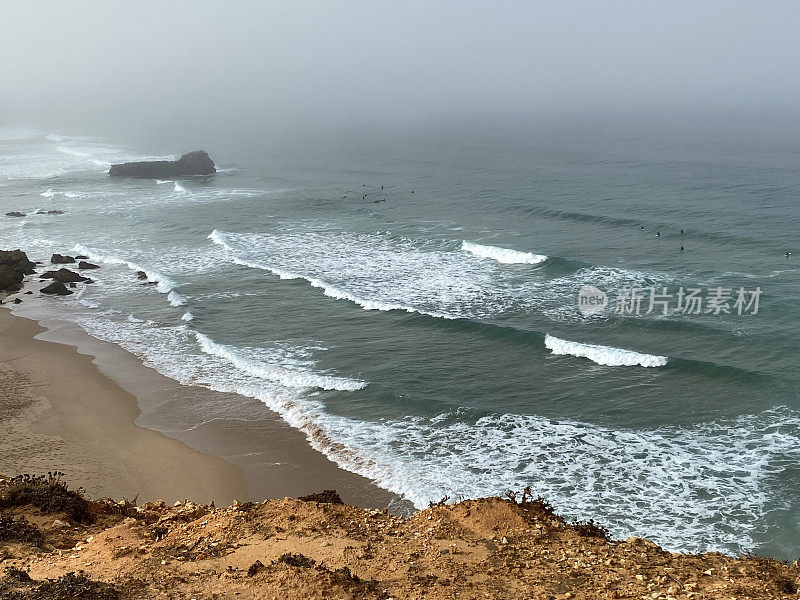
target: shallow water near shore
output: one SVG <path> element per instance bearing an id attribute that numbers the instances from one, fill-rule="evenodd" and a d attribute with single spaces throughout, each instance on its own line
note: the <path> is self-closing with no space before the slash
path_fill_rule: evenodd
<path id="1" fill-rule="evenodd" d="M 283 418 L 333 461 L 422 507 L 440 498 L 484 496 L 531 486 L 567 517 L 604 522 L 615 537 L 646 536 L 672 550 L 742 552 L 795 558 L 800 534 L 800 404 L 797 344 L 799 255 L 784 256 L 799 225 L 797 169 L 800 147 L 780 123 L 740 124 L 713 129 L 501 132 L 403 138 L 371 146 L 353 144 L 307 153 L 265 151 L 247 155 L 227 145 L 208 149 L 221 171 L 215 175 L 177 181 L 113 180 L 105 174 L 110 163 L 149 157 L 148 151 L 109 142 L 33 131 L 0 137 L 0 195 L 4 211 L 25 211 L 26 218 L 0 218 L 1 247 L 22 247 L 34 259 L 47 260 L 53 252 L 85 255 L 102 267 L 72 297 L 47 299 L 51 318 L 72 322 L 97 338 L 120 345 L 170 379 L 224 393 L 226 413 L 246 424 L 248 403 L 257 400 Z M 679 288 L 762 289 L 758 314 L 616 314 L 616 291 L 633 287 L 676 293 Z M 578 290 L 586 283 L 608 292 L 612 302 L 604 313 L 587 318 L 578 311 Z M 35 212 L 62 209 L 61 216 Z"/>

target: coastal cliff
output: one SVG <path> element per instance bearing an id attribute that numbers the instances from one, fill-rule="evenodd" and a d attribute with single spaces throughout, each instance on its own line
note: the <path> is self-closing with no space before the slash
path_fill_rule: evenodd
<path id="1" fill-rule="evenodd" d="M 90 501 L 66 486 L 57 474 L 42 478 L 20 477 L 0 481 L 0 556 L 8 571 L 0 583 L 1 597 L 26 598 L 301 598 L 374 599 L 403 598 L 530 598 L 543 599 L 612 598 L 788 598 L 796 595 L 800 566 L 756 557 L 731 558 L 717 553 L 690 555 L 671 553 L 642 538 L 611 541 L 604 529 L 592 523 L 567 523 L 541 499 L 492 498 L 434 505 L 408 518 L 344 505 L 333 490 L 297 499 L 269 500 L 218 507 L 179 501 L 170 507 L 159 501 L 136 506 L 132 502 Z"/>

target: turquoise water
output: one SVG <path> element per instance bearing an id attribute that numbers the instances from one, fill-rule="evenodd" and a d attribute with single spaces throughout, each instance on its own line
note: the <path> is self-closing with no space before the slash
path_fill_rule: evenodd
<path id="1" fill-rule="evenodd" d="M 467 128 L 383 137 L 366 144 L 346 139 L 289 152 L 226 141 L 207 148 L 221 170 L 215 176 L 164 182 L 109 179 L 108 164 L 150 156 L 148 148 L 27 130 L 0 129 L 0 201 L 3 209 L 28 212 L 27 218 L 0 220 L 2 247 L 22 247 L 41 260 L 56 252 L 85 253 L 104 268 L 91 274 L 98 282 L 65 299 L 51 299 L 55 313 L 103 339 L 119 343 L 165 374 L 182 382 L 256 397 L 308 436 L 310 443 L 345 468 L 364 475 L 422 507 L 432 500 L 495 494 L 530 486 L 569 517 L 600 520 L 615 536 L 644 535 L 673 550 L 749 551 L 795 559 L 799 539 L 800 381 L 797 341 L 799 252 L 786 258 L 798 232 L 798 137 L 784 122 L 736 122 L 674 126 Z M 621 289 L 653 287 L 675 295 L 680 288 L 732 289 L 731 314 L 616 314 Z M 588 317 L 578 312 L 578 289 L 593 284 L 611 298 L 606 312 Z M 736 314 L 735 293 L 761 290 L 757 314 Z M 154 284 L 144 286 L 135 274 L 144 269 Z M 56 207 L 63 215 L 32 214 Z"/>

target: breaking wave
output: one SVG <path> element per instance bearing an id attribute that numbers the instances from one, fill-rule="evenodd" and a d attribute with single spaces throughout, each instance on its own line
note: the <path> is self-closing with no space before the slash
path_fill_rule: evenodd
<path id="1" fill-rule="evenodd" d="M 268 271 L 282 279 L 288 280 L 299 279 L 307 281 L 312 287 L 322 289 L 325 295 L 335 299 L 346 300 L 354 303 L 366 310 L 390 311 L 397 310 L 412 313 L 418 313 L 436 317 L 452 319 L 456 317 L 429 311 L 421 310 L 406 304 L 366 299 L 334 285 L 317 277 L 310 277 L 271 266 L 260 261 L 246 260 L 233 255 L 233 248 L 226 242 L 223 234 L 216 229 L 209 234 L 208 238 L 218 245 L 231 252 L 231 261 L 242 266 Z"/>
<path id="2" fill-rule="evenodd" d="M 665 366 L 668 360 L 667 356 L 661 356 L 639 353 L 634 351 L 598 345 L 575 342 L 561 339 L 547 334 L 545 340 L 545 346 L 555 355 L 568 355 L 586 358 L 600 365 L 609 366 L 627 366 L 660 367 Z"/>
<path id="3" fill-rule="evenodd" d="M 82 244 L 76 244 L 73 249 L 77 253 L 88 256 L 92 260 L 106 264 L 119 265 L 123 265 L 132 271 L 143 272 L 146 277 L 145 281 L 155 285 L 156 289 L 161 293 L 167 295 L 168 302 L 173 306 L 180 306 L 185 304 L 186 300 L 182 295 L 175 291 L 177 284 L 166 276 L 154 270 L 142 266 L 132 261 L 127 260 L 114 255 L 104 253 L 98 250 L 90 248 Z"/>
<path id="4" fill-rule="evenodd" d="M 504 264 L 529 264 L 534 265 L 539 264 L 547 260 L 548 256 L 525 252 L 469 242 L 465 240 L 462 244 L 462 249 L 475 255 L 484 258 L 488 258 Z"/>
<path id="5" fill-rule="evenodd" d="M 278 383 L 289 388 L 334 390 L 341 391 L 355 391 L 366 386 L 365 382 L 352 379 L 320 374 L 310 370 L 308 362 L 288 358 L 281 351 L 259 348 L 237 348 L 220 344 L 203 334 L 194 332 L 200 347 L 204 353 L 215 356 L 224 360 L 246 375 Z"/>

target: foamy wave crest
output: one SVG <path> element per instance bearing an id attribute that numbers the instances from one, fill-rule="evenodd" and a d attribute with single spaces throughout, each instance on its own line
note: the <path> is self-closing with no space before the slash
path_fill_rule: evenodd
<path id="1" fill-rule="evenodd" d="M 58 146 L 57 150 L 62 153 L 82 158 L 91 158 L 99 154 L 108 154 L 113 152 L 110 148 L 101 146 L 93 147 Z"/>
<path id="2" fill-rule="evenodd" d="M 667 356 L 661 356 L 639 353 L 634 351 L 598 345 L 575 342 L 561 339 L 548 334 L 545 338 L 545 346 L 555 354 L 560 355 L 569 355 L 586 358 L 600 365 L 609 366 L 627 366 L 660 367 L 665 366 L 668 360 Z"/>
<path id="3" fill-rule="evenodd" d="M 699 552 L 715 550 L 737 552 L 753 547 L 753 537 L 770 505 L 780 504 L 779 492 L 765 484 L 800 459 L 800 416 L 783 408 L 734 420 L 699 424 L 689 429 L 619 430 L 591 424 L 512 414 L 486 416 L 471 422 L 462 422 L 463 416 L 448 423 L 447 414 L 435 420 L 415 419 L 383 423 L 349 423 L 351 432 L 341 430 L 346 424 L 326 415 L 321 419 L 332 438 L 344 440 L 351 453 L 338 457 L 335 447 L 327 453 L 344 467 L 376 480 L 383 487 L 404 495 L 420 508 L 445 495 L 474 498 L 529 486 L 555 505 L 561 515 L 575 519 L 598 518 L 610 528 L 613 537 L 644 536 L 672 550 Z"/>
<path id="4" fill-rule="evenodd" d="M 77 192 L 72 192 L 68 191 L 64 192 L 59 191 L 55 191 L 51 188 L 41 193 L 39 195 L 46 198 L 52 198 L 58 195 L 62 195 L 66 197 L 71 199 L 75 199 L 83 197 L 83 195 Z"/>
<path id="5" fill-rule="evenodd" d="M 92 310 L 99 309 L 100 305 L 90 300 L 83 298 L 84 295 L 89 288 L 88 287 L 81 288 L 76 297 L 79 303 L 83 306 Z"/>
<path id="6" fill-rule="evenodd" d="M 366 386 L 365 382 L 352 379 L 319 374 L 310 370 L 308 361 L 290 360 L 279 351 L 263 349 L 249 348 L 242 349 L 219 344 L 204 334 L 196 332 L 196 337 L 202 351 L 225 360 L 247 375 L 275 382 L 289 388 L 334 390 L 341 391 L 355 391 Z"/>
<path id="7" fill-rule="evenodd" d="M 174 185 L 174 191 L 177 192 L 184 192 L 187 190 L 177 182 L 175 182 Z"/>
<path id="8" fill-rule="evenodd" d="M 217 230 L 213 230 L 208 238 L 216 244 L 221 246 L 230 253 L 230 259 L 234 264 L 267 271 L 277 276 L 281 279 L 290 280 L 299 279 L 307 281 L 312 287 L 324 290 L 324 295 L 335 299 L 346 300 L 354 303 L 366 310 L 391 311 L 395 310 L 429 315 L 441 318 L 452 319 L 457 317 L 416 308 L 412 306 L 400 303 L 366 299 L 345 290 L 319 278 L 307 276 L 289 271 L 258 261 L 242 259 L 235 255 L 234 250 L 225 240 L 225 234 Z"/>
<path id="9" fill-rule="evenodd" d="M 194 318 L 193 314 L 189 311 L 187 311 L 181 316 L 181 320 L 185 321 L 186 322 L 192 321 Z"/>
<path id="10" fill-rule="evenodd" d="M 185 298 L 180 294 L 172 290 L 167 294 L 167 298 L 169 302 L 172 306 L 183 306 L 186 302 Z"/>
<path id="11" fill-rule="evenodd" d="M 462 244 L 462 250 L 466 251 L 483 258 L 488 258 L 504 264 L 530 264 L 534 265 L 539 264 L 547 260 L 548 256 L 525 252 L 469 242 L 465 240 Z"/>
<path id="12" fill-rule="evenodd" d="M 459 250 L 452 240 L 401 237 L 387 232 L 361 233 L 322 230 L 302 231 L 288 227 L 275 233 L 238 233 L 213 230 L 208 239 L 223 247 L 231 262 L 268 271 L 285 279 L 302 279 L 325 291 L 327 296 L 351 301 L 368 310 L 399 310 L 450 319 L 487 320 L 506 314 L 532 313 L 559 321 L 578 321 L 580 317 L 575 309 L 575 292 L 586 282 L 602 289 L 619 289 L 623 287 L 655 287 L 660 278 L 643 273 L 601 266 L 582 269 L 554 278 L 543 269 L 529 269 L 524 275 L 514 268 L 487 268 L 485 261 L 476 259 L 474 254 Z"/>
<path id="13" fill-rule="evenodd" d="M 173 306 L 180 306 L 186 303 L 185 298 L 174 290 L 178 285 L 166 276 L 154 270 L 142 266 L 134 262 L 90 248 L 82 244 L 76 244 L 73 249 L 77 253 L 88 256 L 91 260 L 108 264 L 119 265 L 123 265 L 131 270 L 145 273 L 148 282 L 156 284 L 156 288 L 159 292 L 167 295 L 168 302 Z"/>

